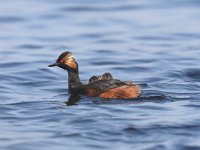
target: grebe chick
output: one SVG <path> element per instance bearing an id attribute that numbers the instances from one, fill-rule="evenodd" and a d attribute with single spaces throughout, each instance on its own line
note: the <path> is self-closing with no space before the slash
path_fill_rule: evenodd
<path id="1" fill-rule="evenodd" d="M 93 76 L 89 79 L 89 83 L 98 82 L 96 81 L 103 80 L 110 80 L 114 78 L 112 77 L 111 73 L 104 73 L 103 75 L 99 76 Z"/>
<path id="2" fill-rule="evenodd" d="M 102 77 L 100 76 L 93 76 L 89 79 L 89 83 L 91 83 L 101 80 Z"/>
<path id="3" fill-rule="evenodd" d="M 102 80 L 112 80 L 113 78 L 111 74 L 112 73 L 107 72 L 102 75 Z"/>

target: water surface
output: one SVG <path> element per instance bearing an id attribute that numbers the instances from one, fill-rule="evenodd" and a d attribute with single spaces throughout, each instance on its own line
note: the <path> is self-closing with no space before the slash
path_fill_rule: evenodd
<path id="1" fill-rule="evenodd" d="M 30 0 L 10 1 L 2 0 L 0 7 L 0 26 L 1 30 L 0 39 L 0 61 L 0 126 L 0 148 L 8 150 L 15 149 L 23 150 L 48 149 L 64 150 L 69 149 L 85 150 L 92 149 L 142 149 L 146 150 L 171 149 L 192 149 L 200 149 L 200 118 L 199 114 L 200 102 L 200 69 L 199 65 L 200 47 L 200 8 L 200 3 L 196 0 L 175 0 L 163 1 L 149 0 L 123 1 L 99 0 L 95 1 L 89 0 L 84 1 L 62 0 L 58 1 L 48 0 Z M 79 64 L 81 80 L 86 83 L 91 76 L 101 74 L 105 72 L 111 72 L 115 78 L 123 80 L 132 80 L 141 86 L 143 95 L 141 99 L 123 100 L 103 100 L 98 98 L 80 97 L 78 101 L 71 106 L 65 104 L 71 98 L 67 91 L 67 72 L 58 68 L 47 68 L 48 64 L 53 63 L 59 54 L 70 49 Z"/>

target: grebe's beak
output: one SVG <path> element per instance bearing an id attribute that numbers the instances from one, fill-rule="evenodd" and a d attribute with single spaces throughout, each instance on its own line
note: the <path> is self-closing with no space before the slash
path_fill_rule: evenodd
<path id="1" fill-rule="evenodd" d="M 60 66 L 58 65 L 61 63 L 56 62 L 56 63 L 48 65 L 48 67 Z"/>

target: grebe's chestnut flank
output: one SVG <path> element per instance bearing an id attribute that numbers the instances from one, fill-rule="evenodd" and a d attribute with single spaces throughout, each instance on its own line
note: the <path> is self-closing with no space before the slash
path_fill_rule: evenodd
<path id="1" fill-rule="evenodd" d="M 72 55 L 72 53 L 68 51 L 66 51 L 59 56 L 56 62 L 56 63 L 49 65 L 49 67 L 52 67 L 57 66 L 63 69 L 68 71 L 68 84 L 69 92 L 77 94 L 83 94 L 89 96 L 93 96 L 97 97 L 114 99 L 135 98 L 139 97 L 141 94 L 140 87 L 137 85 L 129 81 L 129 82 L 117 80 L 118 79 L 113 79 L 112 75 L 110 73 L 106 73 L 101 76 L 94 76 L 89 79 L 89 83 L 85 84 L 81 83 L 79 76 L 78 64 Z"/>

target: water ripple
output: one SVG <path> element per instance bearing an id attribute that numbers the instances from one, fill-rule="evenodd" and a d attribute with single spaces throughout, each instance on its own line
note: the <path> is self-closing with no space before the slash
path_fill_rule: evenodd
<path id="1" fill-rule="evenodd" d="M 26 21 L 26 19 L 21 17 L 11 16 L 3 16 L 5 17 L 0 16 L 0 23 L 5 23 L 3 24 L 10 23 L 15 23 L 22 22 Z"/>
<path id="2" fill-rule="evenodd" d="M 118 0 L 114 1 L 108 0 L 92 1 L 94 0 L 76 1 L 72 0 L 64 1 L 42 0 L 32 1 L 21 0 L 16 2 L 2 1 L 0 7 L 0 25 L 1 29 L 0 42 L 1 49 L 0 78 L 0 122 L 1 126 L 0 143 L 0 149 L 51 149 L 75 149 L 79 150 L 90 149 L 153 149 L 200 149 L 199 134 L 200 121 L 199 117 L 200 99 L 200 82 L 199 55 L 200 46 L 199 42 L 200 36 L 199 24 L 200 4 L 198 0 L 182 1 L 177 0 L 161 1 L 154 0 L 122 1 Z M 78 62 L 80 71 L 80 77 L 85 84 L 92 75 L 102 74 L 110 71 L 116 79 L 129 80 L 139 84 L 142 90 L 142 97 L 134 99 L 122 99 L 112 100 L 76 95 L 76 96 L 68 94 L 67 77 L 67 72 L 58 68 L 47 68 L 48 64 L 53 63 L 58 55 L 65 50 L 71 51 Z"/>

